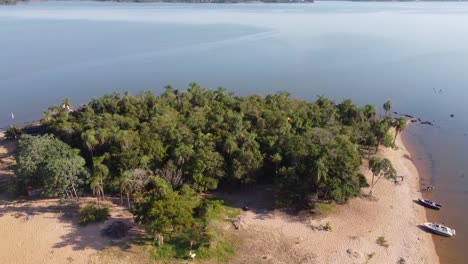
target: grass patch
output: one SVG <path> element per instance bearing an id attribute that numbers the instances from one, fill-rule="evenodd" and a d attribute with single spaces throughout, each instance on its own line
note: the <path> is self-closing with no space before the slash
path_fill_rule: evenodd
<path id="1" fill-rule="evenodd" d="M 230 229 L 232 225 L 229 220 L 237 217 L 241 214 L 239 209 L 224 205 L 223 201 L 215 200 L 205 200 L 202 205 L 197 209 L 196 218 L 198 229 L 194 228 L 191 232 L 166 238 L 163 246 L 158 246 L 156 243 L 151 251 L 152 257 L 157 260 L 170 261 L 174 261 L 182 259 L 186 260 L 191 259 L 189 255 L 190 250 L 197 255 L 194 259 L 205 260 L 215 260 L 221 263 L 228 263 L 230 259 L 234 254 L 234 246 L 236 242 L 235 237 Z"/>
<path id="2" fill-rule="evenodd" d="M 322 203 L 318 202 L 320 203 L 316 203 L 315 208 L 316 206 L 316 212 L 317 212 L 321 215 L 327 216 L 333 212 L 335 208 L 335 204 L 333 203 Z"/>
<path id="3" fill-rule="evenodd" d="M 400 257 L 400 258 L 397 262 L 397 264 L 406 264 L 406 260 L 404 258 Z"/>
<path id="4" fill-rule="evenodd" d="M 87 203 L 80 211 L 80 216 L 79 223 L 82 225 L 86 225 L 90 223 L 97 222 L 105 221 L 109 216 L 109 209 L 106 207 L 99 208 L 93 203 Z"/>
<path id="5" fill-rule="evenodd" d="M 377 244 L 383 247 L 387 247 L 385 248 L 389 247 L 389 245 L 385 238 L 386 237 L 380 236 L 382 237 L 379 237 L 376 241 Z"/>

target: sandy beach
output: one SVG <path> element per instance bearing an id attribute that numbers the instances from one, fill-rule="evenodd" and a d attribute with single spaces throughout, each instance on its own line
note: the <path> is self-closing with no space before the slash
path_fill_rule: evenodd
<path id="1" fill-rule="evenodd" d="M 419 177 L 417 168 L 409 158 L 409 153 L 398 136 L 396 144 L 400 149 L 381 148 L 379 156 L 387 158 L 391 160 L 399 175 L 404 176 L 404 182 L 397 184 L 383 179 L 375 186 L 372 199 L 363 197 L 352 199 L 348 204 L 336 206 L 335 210 L 330 215 L 317 219 L 298 216 L 291 216 L 277 211 L 251 212 L 244 212 L 243 225 L 247 239 L 244 250 L 250 249 L 251 254 L 244 254 L 237 257 L 233 263 L 335 263 L 339 264 L 348 263 L 418 263 L 435 264 L 439 262 L 431 235 L 417 227 L 427 221 L 425 209 L 413 201 L 421 196 L 419 185 Z M 325 225 L 328 221 L 332 227 L 332 232 L 312 230 L 311 226 Z M 387 248 L 376 243 L 378 237 L 384 237 L 388 244 Z M 371 174 L 367 169 L 367 164 L 363 164 L 363 171 L 370 182 Z M 251 203 L 262 199 L 258 197 L 252 197 Z M 367 194 L 369 190 L 363 189 L 363 193 Z"/>
<path id="2" fill-rule="evenodd" d="M 417 227 L 427 220 L 424 208 L 412 201 L 420 197 L 418 172 L 400 138 L 395 142 L 400 149 L 396 150 L 382 148 L 379 156 L 390 159 L 400 175 L 404 176 L 404 182 L 397 184 L 383 179 L 375 186 L 372 199 L 361 197 L 353 199 L 347 204 L 337 206 L 328 216 L 313 218 L 307 215 L 292 215 L 270 208 L 263 203 L 263 192 L 254 191 L 249 195 L 243 195 L 238 202 L 251 205 L 253 209 L 243 213 L 241 230 L 239 232 L 242 242 L 237 247 L 237 253 L 230 263 L 277 263 L 292 264 L 305 263 L 357 263 L 418 263 L 435 264 L 439 262 L 431 235 Z M 109 222 L 79 227 L 67 218 L 64 209 L 58 206 L 58 200 L 16 201 L 1 200 L 0 205 L 0 263 L 138 263 L 149 263 L 147 256 L 141 261 L 118 253 L 128 252 L 128 248 L 114 247 L 115 253 L 105 255 L 105 260 L 99 257 L 99 252 L 114 245 L 113 241 L 101 236 L 98 232 Z M 9 155 L 15 145 L 2 143 L 0 149 L 2 159 L 1 168 L 1 177 L 8 177 L 12 173 L 8 168 L 14 160 Z M 111 219 L 129 219 L 130 215 L 125 209 L 115 205 Z M 328 222 L 332 227 L 332 232 L 312 230 L 312 226 L 323 225 Z M 388 247 L 380 245 L 376 242 L 379 237 L 385 237 Z M 363 171 L 370 180 L 371 175 L 366 168 L 368 164 L 363 164 Z M 25 220 L 28 214 L 32 215 L 31 220 Z M 364 188 L 363 193 L 369 192 Z"/>
<path id="3" fill-rule="evenodd" d="M 126 208 L 117 203 L 112 203 L 110 199 L 105 202 L 109 206 L 111 215 L 107 221 L 97 224 L 90 224 L 84 227 L 77 225 L 78 208 L 75 201 L 62 203 L 58 199 L 22 200 L 9 200 L 0 190 L 0 264 L 44 264 L 55 263 L 59 264 L 68 263 L 86 264 L 91 263 L 105 263 L 98 261 L 100 257 L 97 253 L 101 250 L 115 246 L 123 251 L 132 247 L 123 241 L 115 241 L 101 235 L 100 231 L 113 221 L 119 220 L 131 224 L 131 215 Z M 3 141 L 3 133 L 0 133 L 0 183 L 6 182 L 13 173 L 12 166 L 15 162 L 12 153 L 15 148 L 15 142 Z M 83 198 L 78 202 L 82 204 L 95 200 L 92 198 Z M 137 232 L 134 227 L 132 231 Z"/>

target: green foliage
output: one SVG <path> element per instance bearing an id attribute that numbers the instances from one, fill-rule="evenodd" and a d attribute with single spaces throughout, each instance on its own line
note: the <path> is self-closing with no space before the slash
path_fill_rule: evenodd
<path id="1" fill-rule="evenodd" d="M 389 245 L 385 238 L 386 237 L 380 236 L 376 241 L 377 244 L 383 247 L 389 247 Z"/>
<path id="2" fill-rule="evenodd" d="M 105 221 L 109 216 L 109 209 L 106 207 L 98 208 L 95 204 L 91 203 L 87 203 L 80 211 L 80 216 L 79 223 L 82 225 L 86 225 L 90 223 L 99 222 Z"/>
<path id="3" fill-rule="evenodd" d="M 386 133 L 386 134 L 383 139 L 382 141 L 382 145 L 384 145 L 386 147 L 393 147 L 394 145 L 394 141 L 393 143 L 394 138 L 393 137 L 390 133 Z"/>
<path id="4" fill-rule="evenodd" d="M 369 195 L 371 195 L 374 187 L 378 182 L 380 179 L 384 178 L 390 180 L 396 180 L 397 174 L 395 169 L 392 164 L 390 160 L 386 159 L 387 158 L 382 159 L 378 157 L 373 157 L 369 162 L 369 168 L 371 171 L 373 175 L 371 185 L 370 183 L 370 188 Z"/>
<path id="5" fill-rule="evenodd" d="M 397 135 L 401 132 L 406 128 L 408 123 L 407 119 L 403 116 L 400 117 L 394 120 L 393 126 L 395 127 L 395 135 L 393 143 L 394 146 L 395 142 Z"/>
<path id="6" fill-rule="evenodd" d="M 191 188 L 185 184 L 180 191 L 175 191 L 167 181 L 161 178 L 154 178 L 153 183 L 154 189 L 144 193 L 137 201 L 134 205 L 132 212 L 135 216 L 135 222 L 144 224 L 151 234 L 158 234 L 155 239 L 159 240 L 161 246 L 164 242 L 164 236 L 175 237 L 184 233 L 193 228 L 195 224 L 194 209 L 200 204 L 199 199 Z"/>
<path id="7" fill-rule="evenodd" d="M 186 184 L 198 192 L 207 192 L 221 187 L 236 188 L 240 184 L 250 184 L 258 182 L 275 183 L 281 191 L 279 204 L 306 206 L 308 196 L 315 195 L 320 199 L 344 202 L 359 193 L 359 180 L 357 176 L 361 162 L 358 147 L 377 147 L 383 143 L 388 145 L 388 131 L 392 124 L 391 117 L 379 118 L 375 106 L 358 107 L 348 99 L 338 104 L 320 95 L 314 103 L 290 98 L 286 91 L 265 96 L 254 95 L 243 97 L 235 96 L 222 88 L 215 90 L 202 89 L 198 83 L 191 83 L 187 91 L 179 91 L 170 86 L 158 97 L 147 90 L 136 96 L 115 93 L 94 99 L 79 109 L 70 112 L 71 102 L 65 99 L 61 106 L 52 106 L 45 112 L 42 123 L 47 130 L 74 147 L 80 148 L 90 170 L 99 174 L 106 174 L 101 183 L 112 191 L 118 191 L 118 183 L 124 173 L 138 169 L 148 170 L 169 182 L 175 190 Z M 129 181 L 124 192 L 132 199 L 137 191 Z M 95 157 L 106 157 L 95 167 Z"/>
<path id="8" fill-rule="evenodd" d="M 329 215 L 335 208 L 335 204 L 333 203 L 316 203 L 315 206 L 315 211 L 319 214 L 325 216 Z"/>
<path id="9" fill-rule="evenodd" d="M 368 187 L 370 186 L 367 181 L 366 177 L 362 174 L 358 174 L 359 181 L 359 185 L 362 189 L 364 187 Z"/>
<path id="10" fill-rule="evenodd" d="M 328 221 L 324 227 L 324 230 L 327 231 L 331 232 L 332 231 L 332 227 L 330 223 Z"/>
<path id="11" fill-rule="evenodd" d="M 66 100 L 59 106 L 52 106 L 44 114 L 42 124 L 47 131 L 80 151 L 92 176 L 91 188 L 98 198 L 106 192 L 124 194 L 137 223 L 143 224 L 158 243 L 155 254 L 161 258 L 169 256 L 187 258 L 187 245 L 191 243 L 199 256 L 228 256 L 232 250 L 226 239 L 219 235 L 223 229 L 219 223 L 240 213 L 216 201 L 201 199 L 197 193 L 236 188 L 253 183 L 273 183 L 279 194 L 277 204 L 305 208 L 320 200 L 341 203 L 358 194 L 365 183 L 358 174 L 362 161 L 359 149 L 377 149 L 382 144 L 389 145 L 388 131 L 397 124 L 389 115 L 380 118 L 375 107 L 370 105 L 360 107 L 347 100 L 337 103 L 320 95 L 314 103 L 291 98 L 289 93 L 281 92 L 264 96 L 255 95 L 240 97 L 227 92 L 223 87 L 213 90 L 203 89 L 198 83 L 191 83 L 186 91 L 180 91 L 169 86 L 158 96 L 147 90 L 138 95 L 113 93 L 94 100 L 74 111 L 70 101 Z M 49 186 L 49 181 L 44 180 L 47 176 L 36 168 L 40 167 L 61 172 L 50 174 L 55 178 L 76 174 L 79 170 L 72 170 L 66 175 L 59 163 L 49 162 L 51 155 L 47 154 L 40 161 L 48 165 L 26 164 L 20 173 L 28 184 L 41 187 Z M 384 161 L 374 176 L 391 177 L 392 172 Z M 48 148 L 62 148 L 40 145 L 32 153 L 63 153 Z M 64 164 L 78 168 L 83 162 L 76 160 Z M 386 102 L 385 107 L 387 113 L 391 108 L 391 103 Z"/>
<path id="12" fill-rule="evenodd" d="M 21 136 L 22 132 L 21 130 L 13 127 L 9 127 L 5 132 L 5 138 L 11 140 L 19 138 Z"/>
<path id="13" fill-rule="evenodd" d="M 77 196 L 80 187 L 86 182 L 88 175 L 85 165 L 84 159 L 78 155 L 78 151 L 70 148 L 68 145 L 51 135 L 47 135 L 34 137 L 27 135 L 23 135 L 19 140 L 17 152 L 15 156 L 17 161 L 16 174 L 19 184 L 24 188 L 41 189 L 43 194 L 50 197 L 71 196 Z"/>
<path id="14" fill-rule="evenodd" d="M 392 108 L 393 103 L 392 102 L 391 100 L 388 101 L 383 104 L 383 107 L 385 111 L 385 115 L 388 116 Z"/>

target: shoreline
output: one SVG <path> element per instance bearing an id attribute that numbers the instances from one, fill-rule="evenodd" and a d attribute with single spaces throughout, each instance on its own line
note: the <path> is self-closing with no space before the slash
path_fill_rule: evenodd
<path id="1" fill-rule="evenodd" d="M 237 254 L 230 263 L 257 263 L 266 259 L 268 263 L 278 264 L 295 263 L 395 263 L 402 259 L 407 263 L 415 263 L 436 264 L 440 262 L 432 235 L 417 227 L 427 221 L 426 209 L 413 201 L 421 197 L 420 182 L 423 177 L 420 170 L 411 158 L 411 154 L 400 135 L 395 142 L 399 149 L 382 148 L 377 155 L 391 160 L 399 175 L 406 176 L 400 185 L 383 179 L 375 186 L 373 198 L 359 197 L 353 198 L 345 205 L 337 205 L 329 215 L 318 217 L 291 216 L 279 210 L 267 211 L 247 211 L 242 213 L 242 229 L 240 234 L 244 239 Z M 16 234 L 25 225 L 10 217 L 1 217 L 0 222 L 9 222 L 9 234 Z M 58 224 L 54 216 L 45 222 L 44 216 L 37 215 L 35 219 L 43 219 L 42 228 L 45 232 Z M 50 237 L 50 244 L 58 243 L 73 229 L 65 228 L 59 237 Z M 24 252 L 22 248 L 12 247 L 8 255 L 13 260 Z M 318 231 L 310 227 L 327 224 L 332 225 L 332 232 Z M 64 254 L 55 254 L 55 264 L 72 254 L 68 246 Z M 36 257 L 45 258 L 50 256 L 46 248 L 42 248 Z M 367 168 L 367 162 L 363 162 L 362 170 L 368 179 L 372 176 Z M 98 251 L 79 251 L 85 259 Z M 380 237 L 384 237 L 389 246 L 379 245 L 376 241 Z M 362 193 L 367 194 L 368 189 L 363 188 Z M 249 200 L 244 195 L 239 199 Z M 253 201 L 262 200 L 253 197 Z M 256 190 L 254 195 L 260 195 Z"/>
<path id="2" fill-rule="evenodd" d="M 373 198 L 368 198 L 363 196 L 354 198 L 344 205 L 336 205 L 332 212 L 328 215 L 316 217 L 292 216 L 278 210 L 261 212 L 255 211 L 242 212 L 242 227 L 246 240 L 241 247 L 241 251 L 253 252 L 246 256 L 241 254 L 235 257 L 232 263 L 247 263 L 246 260 L 259 259 L 266 259 L 273 263 L 334 263 L 338 264 L 347 263 L 415 263 L 436 264 L 440 262 L 433 239 L 433 235 L 422 230 L 419 226 L 428 221 L 425 208 L 413 201 L 421 197 L 420 186 L 420 174 L 400 136 L 395 140 L 399 149 L 381 148 L 377 156 L 390 159 L 399 175 L 405 176 L 404 180 L 400 185 L 383 179 L 374 187 Z M 262 196 L 256 193 L 249 197 L 245 195 L 239 196 L 238 201 L 258 202 Z M 313 228 L 328 223 L 333 227 L 331 232 L 313 230 Z M 362 166 L 362 171 L 369 180 L 372 176 L 367 167 L 367 160 Z M 380 245 L 376 242 L 381 236 L 389 245 Z M 362 193 L 367 194 L 369 188 L 363 188 Z M 286 252 L 290 259 L 283 256 Z"/>

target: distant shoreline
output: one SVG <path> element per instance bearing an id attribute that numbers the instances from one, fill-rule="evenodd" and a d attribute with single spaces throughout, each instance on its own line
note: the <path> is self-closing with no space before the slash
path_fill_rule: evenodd
<path id="1" fill-rule="evenodd" d="M 277 4 L 303 4 L 321 2 L 383 2 L 387 3 L 392 2 L 468 2 L 468 0 L 185 0 L 140 0 L 122 0 L 124 1 L 116 0 L 76 0 L 66 1 L 64 0 L 60 1 L 38 0 L 0 0 L 0 5 L 14 5 L 18 3 L 26 4 L 32 2 L 103 2 L 126 3 L 142 3 L 140 4 L 149 3 L 176 3 L 199 4 L 225 4 L 248 3 L 254 3 Z"/>

